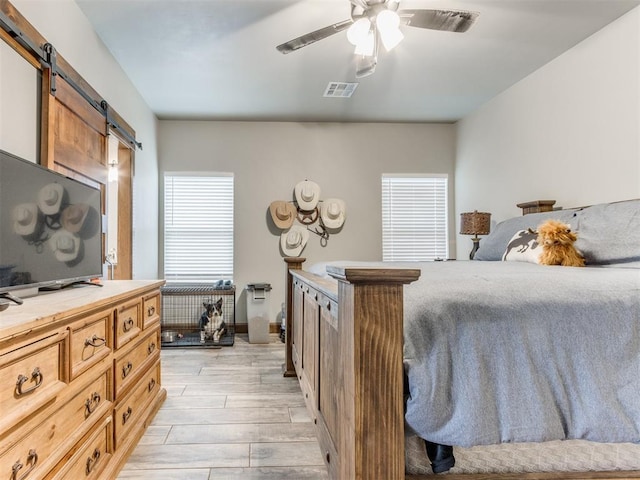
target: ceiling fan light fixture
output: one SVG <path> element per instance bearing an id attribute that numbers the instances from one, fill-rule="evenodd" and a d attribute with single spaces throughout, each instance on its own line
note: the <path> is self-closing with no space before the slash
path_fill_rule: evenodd
<path id="1" fill-rule="evenodd" d="M 396 28 L 395 30 L 389 30 L 385 31 L 380 29 L 380 34 L 382 42 L 386 50 L 390 51 L 401 42 L 404 38 L 404 36 L 400 30 Z"/>
<path id="2" fill-rule="evenodd" d="M 355 51 L 355 55 L 372 56 L 374 52 L 374 46 L 375 42 L 374 33 L 371 29 L 362 42 L 361 42 L 356 45 Z"/>
<path id="3" fill-rule="evenodd" d="M 400 21 L 400 17 L 395 11 L 387 10 L 383 10 L 376 16 L 376 25 L 381 37 L 382 43 L 387 51 L 391 50 L 403 40 L 404 36 L 399 28 Z"/>
<path id="4" fill-rule="evenodd" d="M 386 9 L 379 12 L 376 17 L 376 24 L 379 30 L 383 32 L 389 30 L 399 29 L 398 28 L 400 24 L 400 18 L 398 14 L 394 11 Z"/>
<path id="5" fill-rule="evenodd" d="M 370 31 L 371 27 L 371 21 L 365 17 L 357 20 L 351 25 L 347 31 L 347 38 L 352 45 L 357 46 L 361 44 L 366 41 Z"/>

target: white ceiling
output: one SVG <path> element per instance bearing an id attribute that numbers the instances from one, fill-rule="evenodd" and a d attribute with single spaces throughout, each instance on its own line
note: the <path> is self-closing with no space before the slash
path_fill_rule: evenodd
<path id="1" fill-rule="evenodd" d="M 382 51 L 375 74 L 359 80 L 360 84 L 351 98 L 322 98 L 328 82 L 356 82 L 352 48 L 344 31 L 287 55 L 277 52 L 275 46 L 300 35 L 349 18 L 350 4 L 348 0 L 76 0 L 102 39 L 151 108 L 162 119 L 260 120 L 269 121 L 407 122 L 446 122 L 458 120 L 504 90 L 639 4 L 640 0 L 402 0 L 400 9 L 427 8 L 472 10 L 481 13 L 476 23 L 466 34 L 402 27 L 405 40 L 390 53 Z"/>

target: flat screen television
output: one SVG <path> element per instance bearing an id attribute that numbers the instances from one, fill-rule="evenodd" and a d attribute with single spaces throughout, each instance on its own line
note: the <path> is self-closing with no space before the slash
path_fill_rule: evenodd
<path id="1" fill-rule="evenodd" d="M 29 291 L 58 288 L 103 276 L 101 197 L 100 190 L 4 151 L 0 150 L 0 302 L 7 302 L 1 298 L 27 296 Z"/>

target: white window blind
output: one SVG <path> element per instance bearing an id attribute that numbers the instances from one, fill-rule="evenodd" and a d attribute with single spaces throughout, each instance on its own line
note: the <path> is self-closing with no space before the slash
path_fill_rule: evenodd
<path id="1" fill-rule="evenodd" d="M 165 173 L 164 180 L 164 273 L 166 280 L 174 282 L 208 282 L 223 279 L 233 280 L 234 186 L 234 174 L 218 173 L 199 173 L 195 174 Z"/>
<path id="2" fill-rule="evenodd" d="M 382 215 L 383 237 L 383 261 L 421 261 L 448 258 L 448 227 L 447 223 L 448 213 L 447 197 L 448 179 L 447 175 L 382 175 Z"/>

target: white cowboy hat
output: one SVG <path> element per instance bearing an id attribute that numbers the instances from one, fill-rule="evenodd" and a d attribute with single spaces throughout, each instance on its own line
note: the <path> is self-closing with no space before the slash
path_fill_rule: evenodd
<path id="1" fill-rule="evenodd" d="M 291 202 L 279 201 L 273 201 L 269 207 L 271 216 L 274 223 L 279 229 L 288 229 L 292 225 L 296 215 L 296 208 Z"/>
<path id="2" fill-rule="evenodd" d="M 57 260 L 61 262 L 69 262 L 75 260 L 78 254 L 81 240 L 74 234 L 63 229 L 60 229 L 53 234 L 49 239 L 50 245 L 54 253 Z"/>
<path id="3" fill-rule="evenodd" d="M 295 257 L 299 256 L 306 245 L 309 237 L 309 231 L 304 227 L 294 225 L 287 231 L 282 233 L 280 242 L 282 251 L 287 257 Z"/>
<path id="4" fill-rule="evenodd" d="M 34 203 L 24 203 L 15 206 L 12 212 L 14 222 L 13 224 L 15 233 L 24 236 L 29 236 L 35 233 L 39 222 L 39 215 L 38 206 Z"/>
<path id="5" fill-rule="evenodd" d="M 55 183 L 50 183 L 41 188 L 38 194 L 38 206 L 44 215 L 54 215 L 58 213 L 63 198 L 64 190 L 62 185 Z"/>
<path id="6" fill-rule="evenodd" d="M 61 221 L 63 228 L 72 233 L 77 233 L 81 230 L 88 213 L 89 207 L 87 204 L 74 204 L 65 208 L 62 212 Z"/>
<path id="7" fill-rule="evenodd" d="M 306 211 L 312 210 L 317 206 L 320 195 L 320 188 L 318 184 L 308 180 L 304 180 L 297 184 L 294 189 L 295 196 L 299 209 Z"/>
<path id="8" fill-rule="evenodd" d="M 321 207 L 321 219 L 326 228 L 336 229 L 340 228 L 344 222 L 346 214 L 346 206 L 343 200 L 335 198 L 331 198 L 322 202 Z"/>

